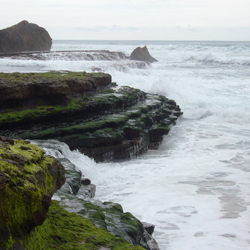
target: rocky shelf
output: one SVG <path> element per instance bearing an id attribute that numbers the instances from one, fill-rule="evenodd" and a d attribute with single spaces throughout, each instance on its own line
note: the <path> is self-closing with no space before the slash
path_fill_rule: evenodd
<path id="1" fill-rule="evenodd" d="M 81 173 L 75 169 L 69 161 L 67 165 L 63 160 L 64 167 L 59 161 L 52 157 L 45 155 L 44 150 L 33 144 L 27 141 L 6 138 L 0 136 L 0 195 L 1 199 L 0 206 L 0 250 L 17 249 L 21 250 L 28 249 L 113 249 L 132 249 L 137 250 L 144 249 L 154 249 L 147 245 L 155 242 L 151 236 L 152 232 L 138 220 L 129 213 L 123 213 L 121 206 L 110 203 L 108 207 L 101 209 L 90 202 L 81 201 L 82 205 L 79 203 L 81 200 L 69 192 L 67 185 L 74 183 L 74 190 L 82 192 L 81 183 L 90 184 L 86 179 L 81 181 Z M 65 195 L 71 197 L 72 203 L 82 206 L 78 213 L 70 213 L 63 208 L 57 201 L 51 201 L 52 195 L 62 187 L 62 189 L 59 194 L 65 203 Z M 118 218 L 119 223 L 112 222 L 106 223 L 104 219 L 112 217 L 112 212 L 117 210 L 114 219 Z M 125 225 L 127 229 L 114 230 L 120 226 Z M 97 227 L 97 222 L 101 222 L 103 225 Z M 127 234 L 133 232 L 133 238 Z M 105 226 L 110 224 L 108 231 Z M 65 184 L 65 169 L 67 181 Z M 124 233 L 124 239 L 119 237 Z M 157 246 L 156 242 L 153 246 Z M 82 212 L 85 211 L 86 215 Z M 139 246 L 145 246 L 145 248 Z"/>
<path id="2" fill-rule="evenodd" d="M 103 73 L 67 72 L 51 72 L 39 74 L 32 73 L 28 74 L 0 74 L 0 85 L 1 108 L 0 121 L 0 133 L 11 138 L 34 139 L 54 139 L 67 143 L 71 149 L 77 149 L 97 161 L 127 159 L 145 153 L 149 148 L 154 149 L 158 147 L 163 138 L 169 131 L 171 127 L 182 114 L 181 110 L 175 102 L 163 96 L 146 93 L 140 90 L 126 86 L 119 87 L 111 81 L 111 76 Z"/>
<path id="3" fill-rule="evenodd" d="M 172 100 L 160 95 L 149 94 L 137 89 L 126 86 L 119 87 L 111 81 L 111 75 L 102 73 L 70 72 L 62 72 L 30 73 L 0 73 L 0 189 L 1 199 L 0 208 L 3 212 L 0 216 L 0 249 L 33 249 L 37 248 L 46 249 L 52 248 L 65 249 L 136 249 L 159 250 L 157 243 L 152 236 L 154 225 L 147 223 L 142 223 L 130 213 L 124 213 L 122 208 L 119 204 L 95 201 L 91 199 L 95 194 L 95 185 L 88 179 L 83 177 L 81 172 L 71 162 L 64 158 L 58 160 L 46 155 L 42 149 L 26 140 L 16 139 L 36 139 L 37 145 L 45 143 L 44 139 L 55 139 L 68 144 L 71 149 L 77 149 L 97 161 L 128 159 L 146 152 L 149 148 L 156 149 L 164 137 L 182 114 L 178 105 Z M 51 197 L 55 191 L 59 202 L 51 201 Z M 18 202 L 19 206 L 14 205 Z"/>

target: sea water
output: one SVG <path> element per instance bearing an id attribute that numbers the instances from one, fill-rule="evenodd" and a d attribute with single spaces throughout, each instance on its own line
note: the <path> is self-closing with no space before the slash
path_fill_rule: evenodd
<path id="1" fill-rule="evenodd" d="M 112 79 L 119 85 L 128 85 L 152 93 L 160 94 L 176 101 L 184 113 L 166 137 L 158 150 L 150 150 L 146 154 L 135 159 L 110 163 L 97 163 L 76 151 L 71 152 L 64 143 L 48 142 L 54 149 L 44 146 L 50 154 L 57 156 L 61 153 L 79 167 L 81 171 L 97 185 L 96 199 L 121 203 L 125 212 L 129 211 L 140 220 L 152 223 L 156 226 L 154 236 L 162 250 L 245 250 L 250 249 L 250 101 L 250 42 L 217 42 L 147 41 L 53 41 L 52 51 L 93 50 L 106 50 L 124 52 L 127 56 L 138 46 L 146 45 L 151 54 L 158 62 L 140 67 L 126 59 L 84 61 L 73 55 L 52 57 L 45 60 L 37 60 L 26 58 L 0 58 L 0 71 L 9 72 L 41 72 L 53 70 L 90 71 L 96 68 L 112 75 Z"/>

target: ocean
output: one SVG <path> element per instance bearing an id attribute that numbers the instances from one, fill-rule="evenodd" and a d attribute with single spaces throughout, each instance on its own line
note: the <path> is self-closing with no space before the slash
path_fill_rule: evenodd
<path id="1" fill-rule="evenodd" d="M 163 95 L 170 99 L 174 99 L 181 108 L 184 114 L 163 141 L 158 150 L 149 150 L 146 154 L 134 159 L 116 162 L 97 163 L 76 151 L 71 152 L 65 144 L 57 143 L 46 149 L 49 154 L 60 157 L 62 153 L 98 186 L 95 199 L 120 203 L 123 207 L 125 212 L 129 211 L 140 220 L 152 223 L 156 226 L 154 236 L 162 250 L 250 250 L 250 97 L 250 42 L 174 41 L 67 41 L 53 41 L 52 51 L 58 51 L 54 54 L 48 54 L 43 57 L 0 57 L 0 72 L 41 72 L 53 70 L 85 71 L 90 72 L 99 70 L 111 74 L 113 81 L 120 85 L 128 85 L 150 93 Z M 150 65 L 139 64 L 120 57 L 118 54 L 110 59 L 99 55 L 99 50 L 106 50 L 123 53 L 128 56 L 136 47 L 147 45 L 150 54 L 159 61 Z M 81 50 L 96 50 L 95 56 L 87 57 L 82 55 Z"/>

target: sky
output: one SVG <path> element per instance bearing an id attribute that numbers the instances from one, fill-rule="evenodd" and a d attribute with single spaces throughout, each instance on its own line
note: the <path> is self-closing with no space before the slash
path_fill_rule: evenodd
<path id="1" fill-rule="evenodd" d="M 250 41 L 250 0 L 21 0 L 0 0 L 1 12 L 0 29 L 6 28 L 18 23 L 23 20 L 36 24 L 46 29 L 54 40 L 60 39 L 75 40 L 217 40 Z"/>

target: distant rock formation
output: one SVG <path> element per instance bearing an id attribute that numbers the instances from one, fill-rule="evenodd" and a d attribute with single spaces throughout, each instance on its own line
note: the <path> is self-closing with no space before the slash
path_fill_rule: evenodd
<path id="1" fill-rule="evenodd" d="M 49 34 L 45 29 L 27 21 L 23 21 L 19 23 L 6 29 L 0 30 L 0 52 L 5 53 L 17 52 L 30 51 L 50 51 L 52 44 L 52 40 Z"/>
<path id="2" fill-rule="evenodd" d="M 150 54 L 146 46 L 142 47 L 144 48 L 138 47 L 131 53 L 130 59 L 132 60 L 136 60 L 143 61 L 150 63 L 157 62 L 157 61 L 154 57 L 153 58 Z"/>

